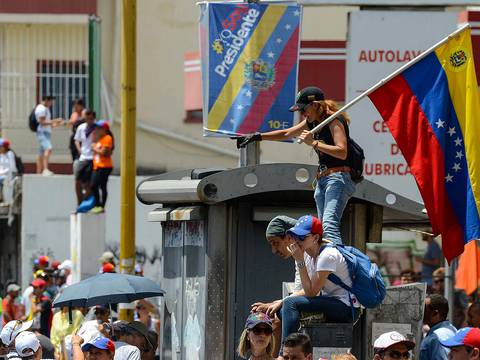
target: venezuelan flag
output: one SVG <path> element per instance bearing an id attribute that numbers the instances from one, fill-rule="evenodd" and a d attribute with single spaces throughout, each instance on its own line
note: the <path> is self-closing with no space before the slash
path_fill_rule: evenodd
<path id="1" fill-rule="evenodd" d="M 410 167 L 415 178 L 426 207 L 434 233 L 442 235 L 443 252 L 448 262 L 463 253 L 465 244 L 473 239 L 480 239 L 480 222 L 479 218 L 480 200 L 480 106 L 471 41 L 470 28 L 466 29 L 437 48 L 421 60 L 404 71 L 370 94 L 369 97 L 384 119 Z"/>
<path id="2" fill-rule="evenodd" d="M 240 4 L 210 3 L 203 6 L 200 24 L 202 44 L 201 43 L 204 116 L 204 134 L 208 136 L 219 136 L 243 134 L 258 131 L 266 131 L 291 127 L 294 119 L 293 114 L 288 111 L 289 105 L 295 100 L 301 14 L 301 5 L 259 4 Z"/>

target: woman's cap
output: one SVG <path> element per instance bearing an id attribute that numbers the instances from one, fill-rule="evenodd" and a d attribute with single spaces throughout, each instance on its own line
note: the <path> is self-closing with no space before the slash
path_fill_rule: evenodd
<path id="1" fill-rule="evenodd" d="M 325 100 L 325 96 L 323 91 L 320 88 L 311 86 L 313 87 L 307 87 L 301 90 L 297 95 L 294 105 L 289 108 L 289 111 L 293 112 L 302 110 L 310 103 L 314 101 L 318 101 Z"/>
<path id="2" fill-rule="evenodd" d="M 99 336 L 92 339 L 81 347 L 82 351 L 88 351 L 93 347 L 94 347 L 101 350 L 107 350 L 112 353 L 114 354 L 115 352 L 115 346 L 112 340 L 109 339 L 103 336 Z"/>
<path id="3" fill-rule="evenodd" d="M 101 127 L 107 130 L 111 129 L 110 128 L 109 123 L 105 120 L 98 120 L 100 121 L 96 121 L 95 124 L 96 126 Z"/>
<path id="4" fill-rule="evenodd" d="M 476 328 L 469 327 L 463 328 L 457 331 L 455 335 L 446 339 L 438 341 L 444 346 L 448 348 L 460 346 L 465 346 L 473 348 L 480 348 L 480 329 Z"/>
<path id="5" fill-rule="evenodd" d="M 255 312 L 257 313 L 251 313 L 248 317 L 246 321 L 245 328 L 250 330 L 251 329 L 252 329 L 259 324 L 265 324 L 269 326 L 271 328 L 273 328 L 272 323 L 272 321 L 268 315 L 264 313 L 260 312 Z"/>
<path id="6" fill-rule="evenodd" d="M 269 223 L 266 230 L 266 237 L 272 236 L 276 236 L 283 237 L 287 234 L 285 233 L 296 224 L 297 220 L 287 216 L 280 215 L 272 219 Z"/>
<path id="7" fill-rule="evenodd" d="M 299 218 L 295 226 L 288 230 L 288 233 L 292 233 L 294 235 L 301 236 L 305 236 L 309 234 L 318 234 L 322 235 L 323 231 L 322 222 L 317 218 L 310 215 L 306 215 Z"/>
<path id="8" fill-rule="evenodd" d="M 20 357 L 28 357 L 32 356 L 37 352 L 40 347 L 40 343 L 38 339 L 34 333 L 27 331 L 19 333 L 15 340 L 15 347 L 16 351 Z"/>

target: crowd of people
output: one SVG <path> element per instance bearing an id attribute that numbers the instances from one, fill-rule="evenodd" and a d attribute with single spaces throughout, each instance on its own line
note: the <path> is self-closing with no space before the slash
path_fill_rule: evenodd
<path id="1" fill-rule="evenodd" d="M 49 359 L 66 360 L 92 358 L 87 353 L 101 349 L 100 344 L 111 344 L 111 358 L 134 360 L 156 359 L 158 352 L 160 325 L 158 308 L 147 299 L 135 301 L 134 321 L 128 322 L 117 320 L 117 305 L 107 306 L 99 305 L 89 308 L 52 308 L 53 301 L 64 289 L 72 284 L 72 262 L 68 259 L 61 262 L 50 259 L 46 256 L 39 256 L 34 262 L 33 279 L 28 287 L 23 290 L 17 283 L 9 283 L 6 288 L 6 295 L 3 299 L 1 310 L 0 357 L 11 360 L 26 359 Z M 115 272 L 116 266 L 114 254 L 107 250 L 99 259 L 99 273 Z M 137 263 L 135 274 L 143 277 L 143 267 Z M 83 349 L 86 355 L 77 351 L 77 347 Z"/>
<path id="2" fill-rule="evenodd" d="M 310 342 L 305 334 L 300 334 L 300 318 L 304 312 L 316 312 L 322 314 L 324 322 L 352 322 L 357 318 L 359 305 L 354 299 L 354 295 L 330 281 L 328 275 L 333 273 L 342 278 L 345 283 L 351 284 L 343 255 L 325 240 L 320 219 L 308 215 L 296 220 L 286 216 L 278 216 L 271 220 L 266 230 L 266 239 L 273 253 L 284 259 L 294 257 L 296 264 L 295 286 L 293 293 L 285 298 L 266 303 L 258 302 L 252 304 L 251 313 L 246 322 L 245 329 L 240 339 L 237 351 L 240 357 L 252 359 L 313 359 Z M 480 359 L 480 302 L 475 301 L 469 304 L 469 300 L 463 292 L 457 290 L 455 298 L 461 298 L 463 303 L 460 314 L 454 310 L 453 323 L 448 320 L 450 306 L 444 295 L 444 283 L 445 273 L 443 268 L 438 268 L 433 273 L 433 279 L 424 304 L 423 335 L 421 343 L 416 345 L 412 340 L 397 332 L 385 333 L 373 342 L 375 360 L 386 359 L 412 359 L 414 347 L 419 347 L 419 360 Z M 334 359 L 356 359 L 352 354 L 343 354 L 330 357 Z M 404 283 L 410 283 L 414 280 L 410 278 Z M 280 334 L 274 329 L 281 329 Z"/>
<path id="3" fill-rule="evenodd" d="M 55 100 L 53 96 L 44 96 L 41 102 L 33 109 L 30 120 L 30 129 L 36 133 L 39 149 L 39 154 L 37 160 L 37 173 L 46 176 L 50 176 L 54 174 L 49 168 L 49 160 L 53 149 L 51 139 L 52 129 L 61 126 L 69 126 L 72 131 L 69 144 L 73 165 L 73 171 L 75 178 L 75 189 L 78 207 L 76 212 L 84 212 L 99 213 L 104 212 L 107 196 L 107 182 L 113 168 L 112 155 L 114 148 L 114 138 L 108 122 L 104 120 L 97 120 L 95 111 L 85 107 L 84 99 L 74 99 L 72 105 L 73 110 L 69 120 L 59 119 L 52 119 L 51 110 Z"/>

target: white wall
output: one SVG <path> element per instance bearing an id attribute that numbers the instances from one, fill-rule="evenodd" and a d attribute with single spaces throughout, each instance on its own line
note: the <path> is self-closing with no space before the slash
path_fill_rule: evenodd
<path id="1" fill-rule="evenodd" d="M 73 176 L 64 176 L 58 175 L 51 177 L 45 177 L 37 175 L 24 175 L 23 183 L 21 244 L 22 286 L 26 286 L 31 279 L 31 269 L 34 258 L 44 253 L 55 259 L 61 261 L 70 257 L 70 214 L 75 208 L 75 200 Z M 146 222 L 147 214 L 154 206 L 145 206 L 137 201 L 136 210 L 136 242 L 138 250 L 144 249 L 150 257 L 154 254 L 154 248 L 161 249 L 161 226 L 157 223 L 150 223 Z M 106 246 L 118 244 L 120 236 L 120 178 L 112 175 L 108 184 L 109 194 L 106 212 Z M 159 268 L 160 261 L 158 257 L 153 264 L 148 263 L 145 268 L 145 274 L 149 277 L 155 279 Z"/>

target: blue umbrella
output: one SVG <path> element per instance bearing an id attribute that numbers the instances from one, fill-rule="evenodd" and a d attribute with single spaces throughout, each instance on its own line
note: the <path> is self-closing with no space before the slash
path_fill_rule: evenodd
<path id="1" fill-rule="evenodd" d="M 148 278 L 131 275 L 115 273 L 104 273 L 86 279 L 65 288 L 59 296 L 54 300 L 53 307 L 89 307 L 97 305 L 101 305 L 121 303 L 129 303 L 136 300 L 157 296 L 162 296 L 166 293 L 160 288 L 158 284 Z"/>

